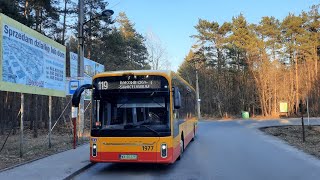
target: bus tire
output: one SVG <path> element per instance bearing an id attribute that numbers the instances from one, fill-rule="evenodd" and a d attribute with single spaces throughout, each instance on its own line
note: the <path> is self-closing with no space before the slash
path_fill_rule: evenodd
<path id="1" fill-rule="evenodd" d="M 196 130 L 194 125 L 193 132 L 193 139 L 192 137 L 191 141 L 194 141 L 196 136 Z"/>
<path id="2" fill-rule="evenodd" d="M 182 157 L 184 150 L 184 139 L 182 135 L 180 142 L 180 154 L 178 158 L 179 161 Z"/>

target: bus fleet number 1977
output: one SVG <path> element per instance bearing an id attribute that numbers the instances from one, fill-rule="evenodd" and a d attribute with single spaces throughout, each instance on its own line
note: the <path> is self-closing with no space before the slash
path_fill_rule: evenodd
<path id="1" fill-rule="evenodd" d="M 152 151 L 153 150 L 153 146 L 142 146 L 142 150 L 145 151 Z"/>

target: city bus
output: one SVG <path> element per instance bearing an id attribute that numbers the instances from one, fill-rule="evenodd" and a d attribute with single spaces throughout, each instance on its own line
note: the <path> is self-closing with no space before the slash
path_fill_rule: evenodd
<path id="1" fill-rule="evenodd" d="M 170 164 L 181 158 L 185 148 L 196 137 L 198 120 L 196 113 L 196 98 L 195 89 L 177 74 L 171 71 L 139 70 L 133 71 L 118 71 L 101 73 L 94 76 L 91 84 L 87 84 L 82 86 L 77 89 L 73 96 L 72 103 L 74 107 L 78 107 L 82 92 L 86 89 L 92 89 L 92 106 L 90 148 L 90 162 L 105 162 L 120 163 L 118 162 L 155 163 Z"/>

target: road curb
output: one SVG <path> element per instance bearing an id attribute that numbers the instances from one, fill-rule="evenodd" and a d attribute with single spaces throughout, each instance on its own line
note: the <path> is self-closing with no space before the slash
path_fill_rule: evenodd
<path id="1" fill-rule="evenodd" d="M 73 148 L 69 149 L 63 150 L 53 154 L 44 156 L 39 158 L 34 159 L 24 162 L 18 164 L 2 169 L 0 169 L 0 173 L 13 169 L 17 167 L 25 165 L 36 161 L 39 160 L 46 158 L 50 156 L 51 156 L 61 153 L 71 150 L 73 150 Z M 77 147 L 83 146 L 88 144 L 89 143 L 85 143 L 83 144 L 82 144 L 79 146 Z"/>
<path id="2" fill-rule="evenodd" d="M 282 125 L 277 125 L 265 126 L 257 127 L 257 129 L 262 130 L 260 129 L 272 128 L 277 127 L 292 126 L 301 126 L 301 123 L 300 125 L 296 124 L 298 125 L 288 124 L 280 124 Z M 320 126 L 320 125 L 316 125 L 312 124 L 314 125 L 309 125 L 311 126 Z M 307 126 L 308 126 L 308 125 L 304 125 Z"/>
<path id="3" fill-rule="evenodd" d="M 300 124 L 280 124 L 276 125 L 262 125 L 257 127 L 253 127 L 251 128 L 255 128 L 259 130 L 267 128 L 277 127 L 292 126 L 303 126 Z M 311 127 L 312 126 L 320 126 L 320 123 L 313 123 L 315 124 L 310 124 Z M 305 127 L 307 127 L 310 126 L 305 124 Z"/>
<path id="4" fill-rule="evenodd" d="M 78 175 L 84 171 L 88 169 L 94 165 L 96 164 L 94 163 L 90 163 L 80 169 L 76 171 L 70 175 L 63 179 L 66 180 L 70 180 L 74 178 L 74 177 Z"/>

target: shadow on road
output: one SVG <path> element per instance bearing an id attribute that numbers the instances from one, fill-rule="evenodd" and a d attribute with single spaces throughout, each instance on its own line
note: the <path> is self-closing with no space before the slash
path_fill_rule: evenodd
<path id="1" fill-rule="evenodd" d="M 105 167 L 100 169 L 100 173 L 104 173 L 109 174 L 113 173 L 118 174 L 118 173 L 129 174 L 133 174 L 131 173 L 137 174 L 150 173 L 154 174 L 155 172 L 161 174 L 169 173 L 175 165 L 175 164 L 164 165 L 162 164 L 156 164 L 128 163 L 122 163 L 120 164 L 105 164 Z"/>

